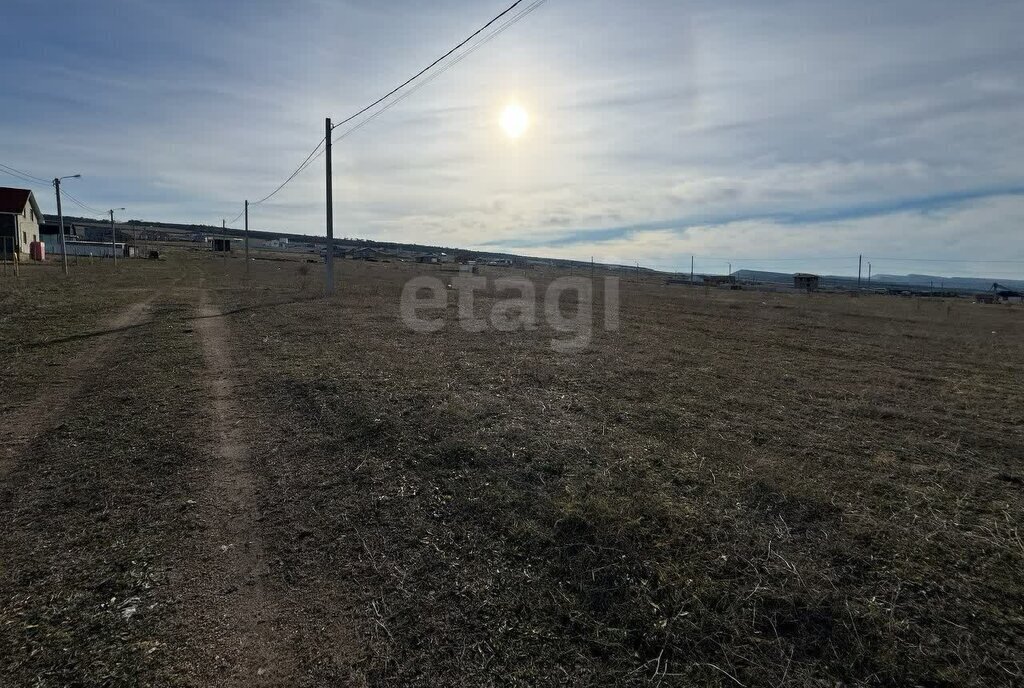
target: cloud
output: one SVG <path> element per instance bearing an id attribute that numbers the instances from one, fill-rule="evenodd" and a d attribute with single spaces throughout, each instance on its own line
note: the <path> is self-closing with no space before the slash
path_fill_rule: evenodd
<path id="1" fill-rule="evenodd" d="M 688 262 L 688 253 L 780 256 L 781 247 L 800 256 L 830 253 L 836 237 L 848 237 L 849 251 L 887 255 L 893 236 L 914 235 L 916 242 L 898 246 L 916 256 L 975 257 L 994 245 L 1014 256 L 1024 248 L 1024 238 L 1003 230 L 1019 219 L 1013 194 L 1024 188 L 1024 46 L 1017 37 L 1024 5 L 1001 2 L 814 3 L 805 1 L 716 3 L 651 0 L 641 10 L 612 0 L 559 0 L 542 8 L 364 128 L 341 140 L 335 148 L 336 234 L 447 245 L 504 247 L 583 258 L 592 254 Z M 0 113 L 5 163 L 44 177 L 81 172 L 76 195 L 94 206 L 127 206 L 132 217 L 215 224 L 274 189 L 318 142 L 327 114 L 338 120 L 409 76 L 501 8 L 453 2 L 357 4 L 307 0 L 285 5 L 267 0 L 217 3 L 98 0 L 53 13 L 28 0 L 10 0 L 16 21 L 0 25 L 0 55 L 7 63 L 0 85 L 21 106 Z M 319 161 L 250 217 L 255 228 L 323 234 L 323 162 Z M 495 121 L 503 104 L 514 97 L 531 111 L 532 128 L 521 141 L 503 139 Z M 937 217 L 971 241 L 924 230 Z M 47 35 L 47 50 L 21 51 L 25 35 Z M 985 223 L 954 219 L 987 208 Z"/>

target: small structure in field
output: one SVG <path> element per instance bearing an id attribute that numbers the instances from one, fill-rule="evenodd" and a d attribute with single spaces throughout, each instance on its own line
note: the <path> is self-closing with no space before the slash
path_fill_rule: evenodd
<path id="1" fill-rule="evenodd" d="M 391 259 L 392 255 L 379 249 L 371 247 L 359 247 L 344 251 L 345 258 L 352 260 L 359 260 L 373 262 L 385 262 Z"/>
<path id="2" fill-rule="evenodd" d="M 43 217 L 32 191 L 27 189 L 0 187 L 0 243 L 6 244 L 6 250 L 20 256 L 29 254 L 32 244 L 41 242 L 39 226 Z"/>
<path id="3" fill-rule="evenodd" d="M 215 252 L 229 252 L 232 250 L 231 243 L 231 239 L 227 238 L 212 238 L 212 250 Z"/>
<path id="4" fill-rule="evenodd" d="M 703 278 L 704 284 L 710 286 L 724 286 L 736 284 L 736 279 L 734 275 L 705 275 Z"/>
<path id="5" fill-rule="evenodd" d="M 793 275 L 794 287 L 797 289 L 809 291 L 814 291 L 818 289 L 820 281 L 820 277 L 818 275 L 809 273 L 797 273 Z"/>

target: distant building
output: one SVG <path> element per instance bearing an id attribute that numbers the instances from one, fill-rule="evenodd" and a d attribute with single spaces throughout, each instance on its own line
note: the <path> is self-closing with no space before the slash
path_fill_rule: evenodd
<path id="1" fill-rule="evenodd" d="M 440 257 L 437 255 L 429 253 L 424 253 L 426 254 L 417 255 L 414 260 L 418 263 L 437 264 L 441 262 Z"/>
<path id="2" fill-rule="evenodd" d="M 215 252 L 229 252 L 232 250 L 231 243 L 231 239 L 227 238 L 212 238 L 212 250 Z"/>
<path id="3" fill-rule="evenodd" d="M 39 225 L 43 221 L 43 217 L 32 191 L 27 189 L 0 187 L 0 238 L 0 244 L 6 244 L 6 251 L 16 253 L 20 256 L 29 254 L 31 243 L 40 241 Z"/>
<path id="4" fill-rule="evenodd" d="M 797 289 L 809 291 L 814 291 L 818 289 L 820 280 L 819 276 L 815 274 L 805 273 L 797 273 L 793 275 L 794 287 Z"/>
<path id="5" fill-rule="evenodd" d="M 391 256 L 381 250 L 370 247 L 358 247 L 345 252 L 345 257 L 353 260 L 376 261 L 388 260 Z"/>
<path id="6" fill-rule="evenodd" d="M 734 275 L 704 275 L 703 278 L 704 284 L 711 286 L 730 285 L 737 283 Z"/>

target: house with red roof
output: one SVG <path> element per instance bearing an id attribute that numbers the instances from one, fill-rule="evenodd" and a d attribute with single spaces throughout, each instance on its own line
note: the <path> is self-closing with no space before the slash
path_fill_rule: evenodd
<path id="1" fill-rule="evenodd" d="M 13 251 L 22 259 L 28 256 L 31 242 L 41 241 L 39 227 L 44 218 L 32 191 L 27 189 L 0 187 L 0 255 L 2 255 L 5 245 L 8 256 Z"/>

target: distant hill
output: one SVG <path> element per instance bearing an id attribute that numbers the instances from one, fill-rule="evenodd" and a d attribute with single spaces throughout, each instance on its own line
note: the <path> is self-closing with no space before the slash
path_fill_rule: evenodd
<path id="1" fill-rule="evenodd" d="M 995 282 L 1012 290 L 1024 290 L 1024 280 L 1014 280 L 987 278 L 950 277 L 920 274 L 897 275 L 891 274 L 877 274 L 872 276 L 870 284 L 874 287 L 896 287 L 900 286 L 920 288 L 966 291 L 988 291 Z M 739 270 L 734 273 L 737 279 L 774 284 L 792 284 L 793 274 L 789 273 L 749 270 Z M 822 286 L 838 286 L 847 287 L 856 285 L 857 281 L 856 277 L 828 275 L 821 275 Z M 868 286 L 866 275 L 861 281 L 862 286 Z"/>
<path id="2" fill-rule="evenodd" d="M 587 269 L 591 262 L 448 247 L 342 237 L 335 237 L 336 244 L 422 252 L 443 252 L 468 258 L 493 257 L 517 259 L 564 268 Z M 1014 280 L 983 278 L 948 277 L 920 274 L 899 275 L 879 274 L 872 276 L 871 287 L 907 287 L 970 291 L 988 291 L 994 282 L 1014 290 L 1024 290 L 1024 280 Z M 185 238 L 197 233 L 220 236 L 243 236 L 243 230 L 234 228 L 223 229 L 217 226 L 132 220 L 117 223 L 118 231 L 131 230 L 161 230 Z M 732 274 L 739 280 L 771 284 L 792 285 L 793 273 L 740 269 Z M 325 237 L 250 229 L 250 237 L 262 239 L 286 238 L 291 241 L 325 243 Z M 822 286 L 850 287 L 856 285 L 858 279 L 847 276 L 821 275 Z M 108 221 L 65 215 L 65 223 L 109 228 Z M 635 266 L 598 263 L 602 268 L 632 272 Z M 57 215 L 44 215 L 46 223 L 57 223 Z M 662 271 L 640 266 L 639 270 L 646 273 L 662 273 Z M 865 277 L 861 285 L 868 284 Z"/>
<path id="3" fill-rule="evenodd" d="M 994 282 L 1015 290 L 1024 289 L 1024 280 L 1016 280 L 985 278 L 947 277 L 918 274 L 910 274 L 908 275 L 876 275 L 879 281 L 898 283 L 916 286 L 925 286 L 937 288 L 967 289 L 978 291 L 990 290 Z"/>

